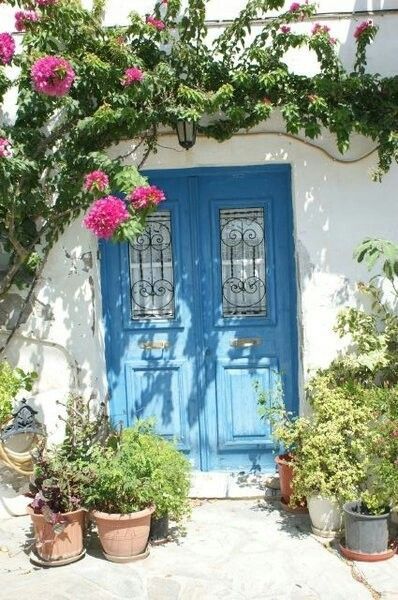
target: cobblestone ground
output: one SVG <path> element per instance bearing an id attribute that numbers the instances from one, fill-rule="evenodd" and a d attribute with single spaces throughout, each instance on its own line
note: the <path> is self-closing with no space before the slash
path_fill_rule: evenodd
<path id="1" fill-rule="evenodd" d="M 372 564 L 349 563 L 341 558 L 333 545 L 314 537 L 310 532 L 308 517 L 291 515 L 283 512 L 274 504 L 253 500 L 223 500 L 204 502 L 195 507 L 191 519 L 173 540 L 163 546 L 152 547 L 149 558 L 138 563 L 122 565 L 109 563 L 103 558 L 94 534 L 88 542 L 87 556 L 79 562 L 69 566 L 47 569 L 36 568 L 30 563 L 28 554 L 32 536 L 28 517 L 20 517 L 0 522 L 0 599 L 9 600 L 112 600 L 316 600 L 365 600 L 369 599 L 398 600 L 398 556 L 384 563 Z"/>

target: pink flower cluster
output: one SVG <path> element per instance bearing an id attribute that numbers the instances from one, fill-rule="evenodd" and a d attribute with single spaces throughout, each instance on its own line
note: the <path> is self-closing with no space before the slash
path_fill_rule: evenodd
<path id="1" fill-rule="evenodd" d="M 65 58 L 54 56 L 45 56 L 34 63 L 31 70 L 31 75 L 34 88 L 37 92 L 50 96 L 62 97 L 66 95 L 69 91 L 75 78 L 75 73 L 70 63 Z"/>
<path id="2" fill-rule="evenodd" d="M 357 27 L 354 32 L 354 38 L 358 40 L 366 30 L 373 27 L 373 22 L 372 20 L 368 20 L 360 23 Z"/>
<path id="3" fill-rule="evenodd" d="M 15 51 L 15 42 L 12 36 L 8 33 L 0 33 L 0 64 L 6 65 L 10 63 L 14 55 Z"/>
<path id="4" fill-rule="evenodd" d="M 297 2 L 293 2 L 290 7 L 289 10 L 289 12 L 297 12 L 301 10 L 301 4 Z"/>
<path id="5" fill-rule="evenodd" d="M 10 140 L 6 138 L 0 138 L 0 158 L 10 158 L 12 155 L 12 148 Z"/>
<path id="6" fill-rule="evenodd" d="M 143 72 L 140 68 L 136 67 L 126 68 L 122 82 L 122 84 L 126 87 L 131 85 L 134 84 L 139 83 L 143 80 L 144 76 Z"/>
<path id="7" fill-rule="evenodd" d="M 17 11 L 15 14 L 15 27 L 18 32 L 21 32 L 25 30 L 27 25 L 31 23 L 37 22 L 39 19 L 39 15 L 33 10 L 29 10 L 27 11 Z"/>
<path id="8" fill-rule="evenodd" d="M 330 28 L 329 27 L 325 25 L 321 25 L 320 23 L 316 23 L 313 27 L 312 29 L 312 33 L 313 35 L 320 34 L 326 34 L 330 32 Z"/>
<path id="9" fill-rule="evenodd" d="M 316 35 L 321 34 L 327 35 L 329 40 L 330 44 L 336 44 L 337 41 L 336 38 L 331 37 L 329 33 L 330 32 L 330 28 L 329 27 L 325 25 L 321 25 L 320 23 L 317 23 L 313 26 L 312 31 L 312 35 Z"/>
<path id="10" fill-rule="evenodd" d="M 151 207 L 156 206 L 161 202 L 165 200 L 165 195 L 162 190 L 155 186 L 144 186 L 136 188 L 131 194 L 130 193 L 127 197 L 131 202 L 135 209 L 143 209 Z"/>
<path id="11" fill-rule="evenodd" d="M 286 25 L 282 25 L 280 28 L 281 33 L 286 34 L 290 33 L 291 31 L 291 27 Z"/>
<path id="12" fill-rule="evenodd" d="M 108 187 L 109 183 L 109 179 L 106 173 L 100 170 L 95 170 L 95 171 L 88 173 L 85 177 L 83 186 L 86 191 L 91 192 L 96 191 L 103 192 Z"/>
<path id="13" fill-rule="evenodd" d="M 47 6 L 56 4 L 59 1 L 57 0 L 36 0 L 36 4 L 39 6 Z"/>
<path id="14" fill-rule="evenodd" d="M 118 227 L 129 218 L 129 214 L 124 202 L 118 198 L 110 195 L 102 198 L 93 203 L 83 221 L 84 226 L 89 230 L 93 232 L 97 237 L 105 239 L 110 239 L 113 235 Z"/>
<path id="15" fill-rule="evenodd" d="M 163 30 L 165 28 L 165 24 L 163 21 L 152 16 L 147 16 L 146 18 L 146 22 L 147 24 L 152 26 L 158 30 L 159 31 Z"/>

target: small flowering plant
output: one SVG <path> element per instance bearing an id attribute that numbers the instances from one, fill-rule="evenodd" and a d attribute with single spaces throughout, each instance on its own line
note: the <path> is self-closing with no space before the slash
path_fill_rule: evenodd
<path id="1" fill-rule="evenodd" d="M 4 65 L 8 65 L 12 60 L 14 56 L 15 52 L 15 42 L 12 36 L 8 33 L 0 33 L 0 64 Z"/>
<path id="2" fill-rule="evenodd" d="M 39 15 L 36 11 L 32 10 L 28 10 L 26 11 L 17 11 L 15 14 L 15 27 L 16 31 L 21 32 L 25 31 L 31 24 L 36 23 L 40 19 Z"/>
<path id="3" fill-rule="evenodd" d="M 68 94 L 75 78 L 75 73 L 70 63 L 65 58 L 56 56 L 46 56 L 37 60 L 33 65 L 31 69 L 31 76 L 34 90 L 47 96 L 60 97 L 64 96 Z"/>
<path id="4" fill-rule="evenodd" d="M 10 158 L 12 155 L 12 146 L 10 140 L 6 138 L 2 137 L 0 137 L 0 159 L 5 158 Z"/>
<path id="5" fill-rule="evenodd" d="M 356 71 L 362 74 L 365 72 L 365 68 L 367 63 L 366 56 L 366 49 L 369 44 L 373 41 L 378 31 L 378 27 L 374 25 L 373 20 L 365 20 L 359 24 L 356 28 L 354 32 L 354 37 L 356 41 L 357 45 L 356 54 L 356 61 L 354 67 Z"/>
<path id="6" fill-rule="evenodd" d="M 132 240 L 145 229 L 146 217 L 154 211 L 161 202 L 165 200 L 164 192 L 156 186 L 144 185 L 135 185 L 134 189 L 126 194 L 123 199 L 113 195 L 98 197 L 98 195 L 109 187 L 109 178 L 107 174 L 99 169 L 85 175 L 83 189 L 87 192 L 93 194 L 96 198 L 89 208 L 87 213 L 83 220 L 84 227 L 101 239 L 116 241 Z M 146 181 L 141 177 L 142 182 Z"/>
<path id="7" fill-rule="evenodd" d="M 141 83 L 144 78 L 144 72 L 138 67 L 131 67 L 126 69 L 124 75 L 122 79 L 122 86 L 128 87 L 132 85 Z"/>

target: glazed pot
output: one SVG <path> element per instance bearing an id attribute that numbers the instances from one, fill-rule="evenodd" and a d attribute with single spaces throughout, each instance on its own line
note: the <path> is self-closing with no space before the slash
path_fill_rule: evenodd
<path id="1" fill-rule="evenodd" d="M 343 507 L 344 512 L 345 532 L 345 544 L 348 549 L 365 554 L 373 554 L 386 552 L 389 540 L 389 528 L 390 512 L 389 510 L 380 515 L 369 515 L 361 513 L 361 503 L 358 501 L 346 503 Z"/>
<path id="2" fill-rule="evenodd" d="M 142 554 L 145 552 L 148 543 L 151 521 L 151 516 L 156 508 L 149 507 L 135 513 L 123 514 L 113 513 L 113 514 L 96 511 L 91 512 L 97 526 L 99 538 L 105 555 L 109 560 L 127 560 Z"/>
<path id="3" fill-rule="evenodd" d="M 275 461 L 277 465 L 279 474 L 280 482 L 281 497 L 286 504 L 289 504 L 291 496 L 293 492 L 292 488 L 293 472 L 293 456 L 287 453 L 287 454 L 280 455 L 275 458 Z"/>
<path id="4" fill-rule="evenodd" d="M 84 535 L 86 510 L 82 509 L 75 511 L 61 514 L 60 519 L 59 528 L 46 520 L 42 514 L 35 514 L 32 508 L 28 507 L 27 511 L 31 518 L 34 528 L 36 540 L 35 545 L 35 549 L 39 558 L 50 563 L 55 563 L 58 561 L 64 561 L 73 562 L 71 559 L 75 558 L 77 560 L 81 557 L 84 547 L 83 543 Z"/>
<path id="5" fill-rule="evenodd" d="M 338 503 L 320 495 L 314 495 L 307 498 L 308 509 L 311 520 L 313 533 L 323 537 L 333 538 L 340 531 L 342 523 L 342 511 Z"/>
<path id="6" fill-rule="evenodd" d="M 169 530 L 169 519 L 168 515 L 161 517 L 157 518 L 152 517 L 151 523 L 150 534 L 150 538 L 151 542 L 159 544 L 167 541 Z"/>

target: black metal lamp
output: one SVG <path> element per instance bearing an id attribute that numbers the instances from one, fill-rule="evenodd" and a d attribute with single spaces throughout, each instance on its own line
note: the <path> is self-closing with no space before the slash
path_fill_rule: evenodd
<path id="1" fill-rule="evenodd" d="M 197 128 L 195 121 L 189 120 L 179 119 L 177 122 L 177 132 L 179 144 L 185 149 L 188 150 L 194 146 L 196 142 Z"/>
<path id="2" fill-rule="evenodd" d="M 13 419 L 0 433 L 0 440 L 4 442 L 7 439 L 20 434 L 31 434 L 45 437 L 46 434 L 44 425 L 38 422 L 36 418 L 37 411 L 28 405 L 26 399 L 22 399 L 20 407 L 13 413 Z"/>

